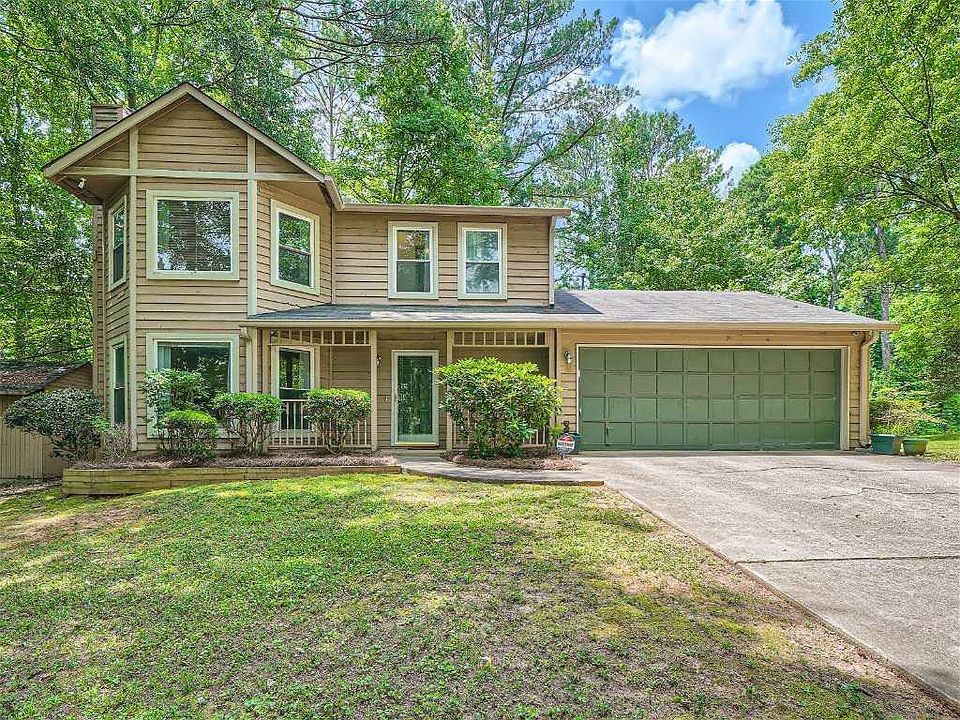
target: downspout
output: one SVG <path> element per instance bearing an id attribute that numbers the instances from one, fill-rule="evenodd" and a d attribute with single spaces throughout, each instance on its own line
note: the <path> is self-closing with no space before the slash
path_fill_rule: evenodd
<path id="1" fill-rule="evenodd" d="M 869 447 L 870 425 L 870 349 L 880 336 L 879 331 L 868 331 L 866 340 L 861 343 L 860 352 L 860 389 L 860 422 L 859 447 L 864 448 Z"/>

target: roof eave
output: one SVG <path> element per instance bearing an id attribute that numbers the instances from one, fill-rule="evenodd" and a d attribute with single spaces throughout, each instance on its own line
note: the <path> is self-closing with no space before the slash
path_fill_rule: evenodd
<path id="1" fill-rule="evenodd" d="M 548 207 L 493 206 L 410 204 L 385 204 L 345 203 L 341 209 L 345 212 L 374 213 L 396 213 L 442 215 L 498 215 L 510 217 L 568 217 L 570 213 L 570 208 Z"/>

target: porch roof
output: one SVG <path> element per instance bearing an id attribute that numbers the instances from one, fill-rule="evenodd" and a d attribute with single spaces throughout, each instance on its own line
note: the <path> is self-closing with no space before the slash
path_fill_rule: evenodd
<path id="1" fill-rule="evenodd" d="M 381 304 L 326 304 L 251 315 L 245 324 L 253 326 L 308 327 L 331 326 L 378 326 L 408 323 L 439 326 L 462 326 L 565 327 L 601 324 L 656 328 L 727 328 L 780 329 L 809 328 L 827 330 L 894 330 L 898 325 L 763 293 L 753 292 L 657 291 L 602 290 L 561 291 L 557 290 L 554 307 L 526 305 L 508 306 Z"/>

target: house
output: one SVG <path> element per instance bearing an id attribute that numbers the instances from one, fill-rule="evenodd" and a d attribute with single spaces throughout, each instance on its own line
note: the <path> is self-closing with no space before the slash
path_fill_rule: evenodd
<path id="1" fill-rule="evenodd" d="M 66 364 L 0 361 L 0 418 L 11 404 L 21 397 L 39 392 L 46 392 L 66 388 L 92 388 L 92 366 L 90 362 Z M 48 438 L 7 427 L 0 419 L 0 479 L 55 477 L 61 474 L 68 463 L 52 455 L 52 445 Z"/>
<path id="2" fill-rule="evenodd" d="M 318 386 L 358 388 L 372 392 L 372 416 L 354 430 L 350 443 L 357 447 L 450 448 L 463 442 L 440 409 L 432 369 L 463 357 L 492 355 L 509 361 L 533 361 L 563 389 L 562 420 L 581 432 L 586 449 L 673 448 L 855 448 L 867 437 L 867 348 L 889 324 L 759 293 L 564 291 L 554 289 L 553 235 L 564 208 L 357 204 L 343 200 L 333 180 L 194 87 L 184 83 L 131 114 L 121 107 L 94 108 L 94 137 L 45 166 L 48 179 L 95 207 L 95 388 L 107 398 L 114 420 L 131 423 L 137 450 L 156 447 L 140 387 L 149 368 L 199 369 L 216 388 L 276 393 L 285 406 L 274 444 L 309 448 L 318 438 L 300 413 L 306 390 Z"/>

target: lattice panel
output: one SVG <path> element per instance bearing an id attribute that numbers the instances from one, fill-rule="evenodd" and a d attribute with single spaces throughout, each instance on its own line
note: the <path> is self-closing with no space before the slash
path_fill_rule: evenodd
<path id="1" fill-rule="evenodd" d="M 369 345 L 369 335 L 367 330 L 343 329 L 324 329 L 314 330 L 282 329 L 271 332 L 270 344 L 288 344 L 338 346 L 356 346 Z"/>
<path id="2" fill-rule="evenodd" d="M 455 331 L 453 337 L 453 345 L 461 347 L 548 347 L 547 331 Z"/>

